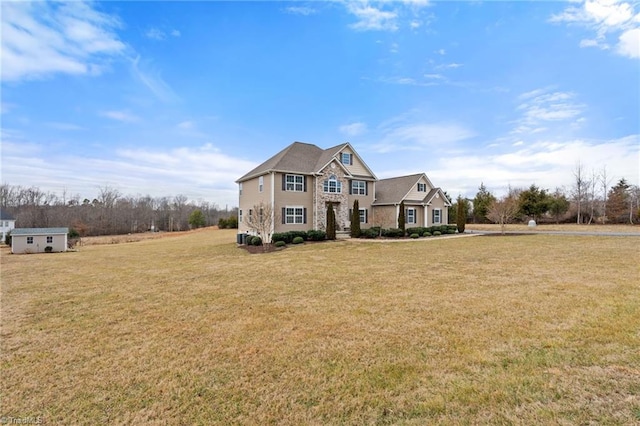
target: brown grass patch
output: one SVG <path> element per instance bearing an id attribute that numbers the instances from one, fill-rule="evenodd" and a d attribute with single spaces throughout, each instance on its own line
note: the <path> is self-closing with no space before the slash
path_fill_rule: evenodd
<path id="1" fill-rule="evenodd" d="M 635 424 L 640 416 L 640 303 L 638 238 L 553 236 L 545 235 L 505 238 L 452 238 L 420 244 L 331 243 L 299 246 L 264 256 L 253 256 L 235 246 L 235 230 L 193 232 L 179 237 L 118 245 L 85 246 L 73 253 L 21 256 L 2 253 L 1 416 L 42 416 L 52 424 L 138 423 L 159 424 Z"/>
<path id="2" fill-rule="evenodd" d="M 526 224 L 507 224 L 505 230 L 513 232 L 526 231 L 536 231 L 540 232 L 549 231 L 574 232 L 614 233 L 623 233 L 640 234 L 640 225 L 627 225 L 623 224 L 609 225 L 593 224 L 589 225 L 583 224 L 541 224 L 534 227 L 530 227 Z M 492 224 L 465 224 L 466 230 L 495 231 L 500 232 L 500 225 Z"/>

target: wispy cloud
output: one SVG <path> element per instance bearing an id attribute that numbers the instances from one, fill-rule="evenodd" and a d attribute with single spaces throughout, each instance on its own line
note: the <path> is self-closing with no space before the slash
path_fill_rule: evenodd
<path id="1" fill-rule="evenodd" d="M 180 37 L 181 34 L 179 30 L 174 29 L 169 31 L 168 32 L 164 30 L 157 27 L 150 27 L 144 34 L 147 38 L 158 41 L 162 41 L 167 38 L 167 34 L 173 37 Z"/>
<path id="2" fill-rule="evenodd" d="M 379 143 L 375 144 L 372 148 L 375 152 L 382 153 L 397 151 L 419 151 L 441 147 L 450 146 L 457 143 L 474 137 L 475 133 L 463 125 L 456 123 L 447 123 L 410 122 L 412 123 L 398 123 L 385 127 L 381 129 L 382 137 Z"/>
<path id="3" fill-rule="evenodd" d="M 57 73 L 81 75 L 85 74 L 92 75 L 100 74 L 107 66 L 109 58 L 125 52 L 126 46 L 118 37 L 115 31 L 121 25 L 118 18 L 101 12 L 95 9 L 92 3 L 76 2 L 2 2 L 1 24 L 2 28 L 2 60 L 2 81 L 15 81 L 44 78 Z"/>
<path id="4" fill-rule="evenodd" d="M 285 8 L 282 10 L 286 13 L 298 15 L 308 16 L 317 13 L 317 10 L 313 8 L 305 6 L 290 6 Z"/>
<path id="5" fill-rule="evenodd" d="M 614 52 L 630 58 L 640 58 L 640 13 L 635 11 L 636 4 L 611 0 L 588 0 L 579 6 L 569 6 L 558 14 L 551 16 L 549 22 L 583 26 L 596 35 L 582 40 L 579 47 L 597 47 L 603 49 L 609 49 L 612 43 L 617 43 Z"/>
<path id="6" fill-rule="evenodd" d="M 398 16 L 397 12 L 393 11 L 386 11 L 372 6 L 365 2 L 348 2 L 347 5 L 348 10 L 357 18 L 357 22 L 350 25 L 351 28 L 361 31 L 396 31 L 398 28 L 397 20 Z"/>
<path id="7" fill-rule="evenodd" d="M 552 122 L 566 124 L 579 124 L 583 121 L 581 115 L 585 109 L 585 105 L 576 101 L 577 97 L 575 93 L 569 92 L 553 91 L 548 88 L 542 88 L 521 94 L 518 98 L 519 104 L 515 110 L 520 112 L 520 116 L 515 122 L 516 126 L 511 133 L 516 134 L 537 133 L 547 130 L 547 128 Z"/>
<path id="8" fill-rule="evenodd" d="M 178 97 L 168 84 L 163 80 L 159 72 L 156 71 L 143 69 L 148 67 L 141 59 L 139 55 L 130 60 L 132 73 L 136 79 L 140 82 L 158 99 L 164 102 L 171 102 L 176 101 Z"/>
<path id="9" fill-rule="evenodd" d="M 100 116 L 108 118 L 114 120 L 126 123 L 132 123 L 137 122 L 141 119 L 135 115 L 130 113 L 126 111 L 103 111 L 99 113 Z"/>
<path id="10" fill-rule="evenodd" d="M 353 122 L 355 123 L 346 124 L 339 127 L 339 131 L 344 134 L 351 137 L 361 135 L 367 131 L 367 125 L 362 122 Z"/>

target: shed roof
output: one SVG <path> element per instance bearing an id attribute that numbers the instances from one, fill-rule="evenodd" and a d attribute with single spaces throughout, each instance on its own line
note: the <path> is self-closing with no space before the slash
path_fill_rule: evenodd
<path id="1" fill-rule="evenodd" d="M 16 228 L 11 231 L 11 236 L 25 236 L 48 235 L 54 235 L 67 234 L 69 231 L 69 229 L 65 227 L 57 227 L 55 228 Z"/>

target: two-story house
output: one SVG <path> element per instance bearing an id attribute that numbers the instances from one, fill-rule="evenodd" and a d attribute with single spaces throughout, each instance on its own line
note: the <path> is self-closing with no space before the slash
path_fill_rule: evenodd
<path id="1" fill-rule="evenodd" d="M 312 144 L 296 141 L 237 180 L 239 188 L 239 232 L 250 232 L 244 220 L 247 215 L 263 215 L 253 210 L 261 203 L 272 207 L 272 228 L 275 233 L 293 230 L 326 229 L 327 204 L 331 204 L 334 208 L 338 230 L 347 230 L 350 226 L 350 212 L 356 199 L 359 205 L 361 228 L 367 228 L 376 225 L 388 227 L 396 227 L 400 202 L 404 201 L 409 216 L 407 222 L 416 226 L 428 226 L 439 223 L 447 223 L 446 208 L 451 204 L 440 188 L 435 188 L 424 174 L 379 180 L 350 144 L 346 143 L 327 149 L 322 149 Z"/>
<path id="2" fill-rule="evenodd" d="M 9 232 L 15 228 L 15 223 L 16 221 L 14 217 L 7 212 L 0 208 L 0 228 L 2 233 L 1 242 L 4 243 L 6 238 L 6 236 Z"/>

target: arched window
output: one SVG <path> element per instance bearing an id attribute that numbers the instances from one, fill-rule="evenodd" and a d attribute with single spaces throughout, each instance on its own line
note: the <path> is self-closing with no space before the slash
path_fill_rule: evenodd
<path id="1" fill-rule="evenodd" d="M 324 189 L 323 187 L 325 193 L 341 193 L 342 189 L 342 183 L 337 179 L 335 175 L 330 175 L 329 179 L 325 180 L 323 184 Z"/>

